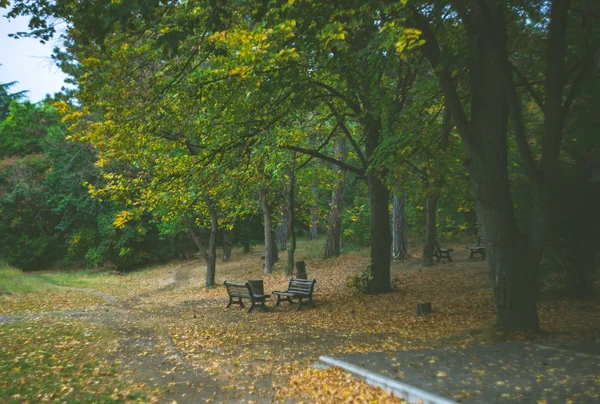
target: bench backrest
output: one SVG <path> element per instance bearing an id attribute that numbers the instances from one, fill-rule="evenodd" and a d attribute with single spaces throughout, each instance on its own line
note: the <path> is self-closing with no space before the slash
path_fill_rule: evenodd
<path id="1" fill-rule="evenodd" d="M 251 291 L 250 287 L 248 283 L 244 284 L 233 283 L 225 281 L 224 283 L 227 289 L 228 294 L 232 297 L 242 297 L 251 298 Z"/>
<path id="2" fill-rule="evenodd" d="M 297 293 L 307 294 L 311 295 L 313 291 L 316 281 L 315 279 L 311 280 L 295 278 L 291 278 L 288 287 L 288 292 Z"/>

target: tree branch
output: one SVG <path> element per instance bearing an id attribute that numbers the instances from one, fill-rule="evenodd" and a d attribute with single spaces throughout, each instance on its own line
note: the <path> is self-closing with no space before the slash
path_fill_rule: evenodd
<path id="1" fill-rule="evenodd" d="M 332 94 L 339 98 L 347 104 L 352 110 L 356 114 L 360 114 L 361 110 L 360 104 L 351 100 L 345 95 L 338 90 L 331 86 L 325 83 L 320 82 L 312 79 L 312 83 L 327 90 Z"/>
<path id="2" fill-rule="evenodd" d="M 365 171 L 355 167 L 349 165 L 329 156 L 323 154 L 314 150 L 306 149 L 299 147 L 291 145 L 283 145 L 282 148 L 290 150 L 295 151 L 315 157 L 331 163 L 336 165 L 343 169 L 351 172 L 357 175 L 360 179 L 365 179 Z"/>
<path id="3" fill-rule="evenodd" d="M 456 126 L 461 137 L 469 149 L 474 145 L 474 139 L 470 129 L 470 123 L 467 118 L 459 97 L 451 75 L 448 69 L 441 64 L 441 53 L 439 44 L 428 22 L 414 7 L 412 10 L 416 27 L 421 31 L 425 42 L 420 48 L 423 54 L 429 61 L 436 73 L 446 100 L 446 104 L 451 112 Z"/>

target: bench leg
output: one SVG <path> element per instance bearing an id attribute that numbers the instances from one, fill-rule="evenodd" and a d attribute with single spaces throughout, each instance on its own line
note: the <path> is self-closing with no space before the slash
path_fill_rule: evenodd
<path id="1" fill-rule="evenodd" d="M 475 252 L 474 250 L 471 250 L 469 259 L 470 261 L 473 257 Z"/>
<path id="2" fill-rule="evenodd" d="M 230 306 L 231 306 L 233 302 L 231 297 L 229 298 L 229 302 L 226 307 L 226 308 L 230 308 Z"/>
<path id="3" fill-rule="evenodd" d="M 452 260 L 450 256 L 450 254 L 448 254 L 447 258 L 449 262 L 452 262 Z"/>
<path id="4" fill-rule="evenodd" d="M 250 313 L 252 312 L 255 306 L 254 302 L 252 302 L 250 306 L 250 307 L 247 312 Z"/>
<path id="5" fill-rule="evenodd" d="M 486 259 L 486 254 L 484 249 L 482 252 L 481 250 L 482 260 L 483 261 L 487 260 Z"/>
<path id="6" fill-rule="evenodd" d="M 296 308 L 296 311 L 299 311 L 302 304 L 302 298 L 299 298 L 299 300 L 298 304 Z"/>

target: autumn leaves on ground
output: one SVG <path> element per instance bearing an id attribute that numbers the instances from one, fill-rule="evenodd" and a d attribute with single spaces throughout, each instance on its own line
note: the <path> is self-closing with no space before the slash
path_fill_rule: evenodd
<path id="1" fill-rule="evenodd" d="M 264 279 L 266 292 L 285 289 L 288 279 L 283 273 L 283 262 L 273 275 L 262 275 L 260 248 L 249 254 L 235 250 L 231 262 L 218 264 L 216 289 L 202 288 L 205 270 L 202 260 L 184 261 L 124 274 L 114 272 L 48 273 L 22 274 L 7 267 L 0 270 L 0 402 L 179 402 L 401 402 L 381 390 L 366 385 L 337 368 L 319 370 L 311 368 L 320 356 L 347 352 L 404 350 L 457 344 L 462 345 L 494 341 L 492 296 L 484 262 L 471 260 L 458 247 L 454 262 L 437 264 L 432 268 L 423 268 L 418 258 L 394 263 L 391 270 L 396 288 L 394 293 L 379 296 L 359 295 L 347 285 L 349 278 L 363 271 L 369 262 L 364 254 L 350 253 L 336 259 L 317 259 L 323 246 L 316 242 L 302 242 L 296 257 L 306 261 L 309 278 L 317 279 L 315 294 L 316 308 L 306 307 L 299 311 L 287 303 L 276 308 L 269 302 L 269 312 L 257 310 L 249 314 L 239 307 L 225 308 L 227 301 L 223 280 L 241 282 L 251 279 Z M 600 322 L 600 305 L 593 301 L 594 310 L 581 310 L 580 305 L 558 299 L 542 300 L 539 305 L 542 328 L 553 338 L 590 333 Z M 432 302 L 433 314 L 421 317 L 415 315 L 416 302 Z"/>

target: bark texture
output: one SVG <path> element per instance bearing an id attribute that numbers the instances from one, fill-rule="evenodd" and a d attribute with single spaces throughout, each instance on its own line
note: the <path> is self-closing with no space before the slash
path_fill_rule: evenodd
<path id="1" fill-rule="evenodd" d="M 319 208 L 318 204 L 319 198 L 319 179 L 317 175 L 315 175 L 313 186 L 311 188 L 313 202 L 310 208 L 310 214 L 309 237 L 310 240 L 314 240 L 318 239 L 319 235 Z"/>
<path id="2" fill-rule="evenodd" d="M 290 245 L 287 251 L 287 263 L 285 271 L 286 275 L 289 276 L 293 273 L 294 267 L 294 257 L 296 246 L 296 240 L 294 228 L 295 228 L 295 187 L 296 179 L 294 169 L 293 167 L 287 171 L 288 181 L 286 189 L 286 198 L 288 223 L 288 230 L 287 232 L 289 236 Z"/>
<path id="3" fill-rule="evenodd" d="M 408 258 L 407 233 L 406 210 L 406 194 L 403 194 L 401 190 L 392 198 L 392 258 L 395 260 L 403 260 Z"/>
<path id="4" fill-rule="evenodd" d="M 279 220 L 277 225 L 275 229 L 275 235 L 276 243 L 279 247 L 279 251 L 287 251 L 288 229 L 289 229 L 287 208 L 286 206 L 286 211 L 281 213 L 279 216 Z"/>
<path id="5" fill-rule="evenodd" d="M 260 202 L 263 211 L 264 231 L 264 273 L 269 274 L 272 272 L 274 264 L 276 260 L 276 249 L 273 229 L 272 208 L 267 199 L 267 191 L 262 187 L 259 191 Z"/>
<path id="6" fill-rule="evenodd" d="M 437 225 L 436 221 L 437 217 L 437 197 L 431 195 L 426 202 L 426 226 L 425 243 L 423 249 L 423 265 L 427 267 L 433 266 L 434 262 L 433 257 L 437 235 Z"/>
<path id="7" fill-rule="evenodd" d="M 231 259 L 231 255 L 234 237 L 234 229 L 233 227 L 230 229 L 225 229 L 223 232 L 223 261 L 228 261 Z"/>
<path id="8" fill-rule="evenodd" d="M 208 206 L 211 214 L 211 229 L 208 250 L 202 242 L 193 221 L 188 214 L 184 214 L 184 220 L 187 224 L 189 233 L 201 254 L 205 260 L 207 267 L 205 286 L 210 287 L 214 286 L 216 269 L 216 235 L 218 228 L 218 219 L 215 208 Z"/>
<path id="9" fill-rule="evenodd" d="M 375 294 L 391 292 L 390 266 L 391 262 L 391 239 L 389 205 L 389 191 L 387 187 L 379 176 L 378 170 L 371 168 L 367 175 L 370 202 L 371 236 L 371 265 L 370 269 L 371 277 L 368 287 L 368 291 Z M 381 140 L 381 122 L 380 118 L 367 114 L 363 123 L 366 132 L 365 136 L 366 140 L 365 156 L 368 162 L 372 162 L 373 155 Z"/>

